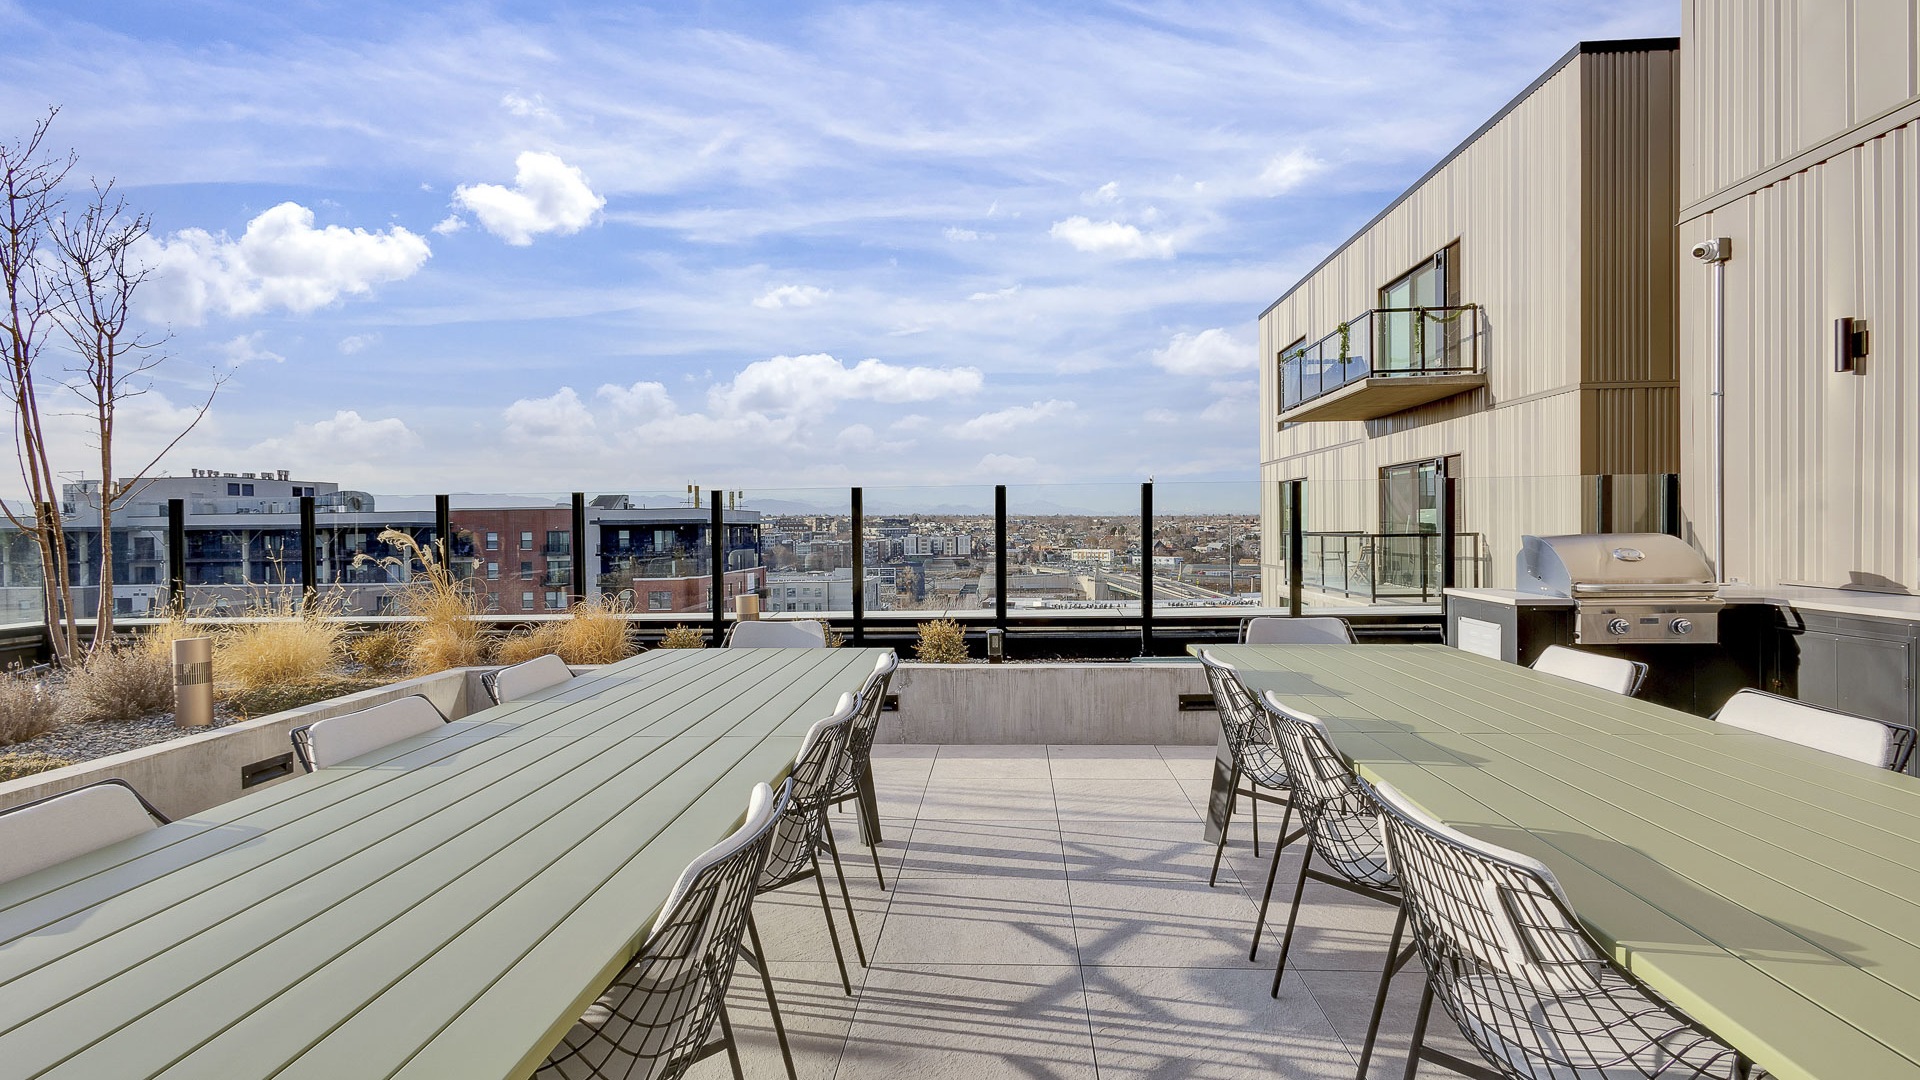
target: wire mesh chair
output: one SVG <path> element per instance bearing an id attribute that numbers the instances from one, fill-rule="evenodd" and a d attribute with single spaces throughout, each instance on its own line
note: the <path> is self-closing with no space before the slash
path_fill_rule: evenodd
<path id="1" fill-rule="evenodd" d="M 1696 1080 L 1707 1077 L 1742 1080 L 1753 1072 L 1750 1063 L 1618 967 L 1587 937 L 1548 867 L 1526 856 L 1478 840 L 1429 818 L 1389 785 L 1358 782 L 1382 810 L 1387 845 L 1403 885 L 1402 921 L 1408 922 L 1429 974 L 1415 1026 L 1406 1075 L 1411 1078 L 1423 1058 L 1458 1068 L 1465 1063 L 1422 1044 L 1435 997 L 1498 1076 L 1528 1080 Z"/>
<path id="2" fill-rule="evenodd" d="M 892 677 L 899 664 L 897 655 L 890 650 L 879 658 L 859 692 L 860 711 L 853 721 L 836 767 L 828 802 L 837 808 L 850 800 L 855 801 L 862 840 L 868 848 L 878 882 L 883 892 L 886 886 L 877 849 L 881 836 L 876 797 L 872 786 L 871 751 Z"/>
<path id="3" fill-rule="evenodd" d="M 777 798 L 765 783 L 754 787 L 745 822 L 739 830 L 694 860 L 680 876 L 638 954 L 572 1028 L 535 1073 L 536 1080 L 675 1080 L 696 1063 L 724 1050 L 737 1080 L 743 1076 L 724 1000 L 756 886 L 766 862 L 774 831 L 789 803 L 791 784 L 784 785 Z M 717 1041 L 711 1038 L 715 1025 L 721 1030 Z"/>
<path id="4" fill-rule="evenodd" d="M 568 665 L 557 655 L 547 654 L 485 673 L 482 677 L 482 686 L 495 704 L 524 699 L 542 690 L 565 683 L 575 677 Z"/>
<path id="5" fill-rule="evenodd" d="M 54 865 L 144 833 L 171 820 L 125 780 L 112 777 L 0 810 L 0 882 L 12 881 Z"/>
<path id="6" fill-rule="evenodd" d="M 1306 844 L 1269 996 L 1277 998 L 1292 943 L 1306 882 L 1310 879 L 1395 907 L 1400 905 L 1398 878 L 1388 860 L 1377 809 L 1360 789 L 1357 778 L 1332 743 L 1321 720 L 1285 708 L 1271 691 L 1260 699 L 1294 785 L 1290 796 L 1306 833 Z M 1397 926 L 1387 952 L 1356 1076 L 1366 1077 L 1392 978 L 1412 960 L 1416 950 L 1401 947 L 1401 935 Z M 1276 851 L 1262 900 L 1255 934 L 1264 923 L 1280 859 Z M 1316 853 L 1327 865 L 1328 871 L 1315 870 L 1312 865 Z"/>
<path id="7" fill-rule="evenodd" d="M 845 992 L 851 997 L 851 987 L 817 853 L 824 847 L 832 854 L 846 910 L 863 966 L 865 959 L 850 898 L 826 825 L 827 787 L 858 704 L 853 694 L 843 694 L 833 714 L 811 725 L 788 776 L 788 805 L 774 826 L 767 859 L 754 892 L 758 895 L 812 878 L 816 885 Z M 750 914 L 745 927 L 749 943 L 740 947 L 740 956 L 759 974 L 767 997 L 772 1023 L 789 1077 L 796 1076 L 791 1053 L 756 923 Z"/>
<path id="8" fill-rule="evenodd" d="M 1717 722 L 1896 771 L 1906 771 L 1914 751 L 1916 733 L 1913 728 L 1827 708 L 1755 689 L 1736 691 L 1712 718 Z"/>
<path id="9" fill-rule="evenodd" d="M 1272 739 L 1272 729 L 1262 716 L 1260 707 L 1243 685 L 1232 668 L 1202 649 L 1199 654 L 1232 757 L 1227 802 L 1208 884 L 1214 886 L 1237 801 L 1243 793 L 1248 797 L 1252 820 L 1254 855 L 1259 858 L 1258 804 L 1263 801 L 1282 804 L 1285 808 L 1275 855 L 1301 833 L 1287 834 L 1292 808 L 1289 798 L 1269 792 L 1291 790 L 1285 763 Z M 1259 933 L 1256 928 L 1250 959 L 1258 951 Z M 1244 793 L 1239 783 L 1243 778 L 1249 782 Z"/>

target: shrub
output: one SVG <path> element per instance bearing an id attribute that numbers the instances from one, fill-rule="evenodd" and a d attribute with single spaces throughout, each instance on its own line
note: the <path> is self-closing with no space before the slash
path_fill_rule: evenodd
<path id="1" fill-rule="evenodd" d="M 835 631 L 831 624 L 824 620 L 819 620 L 825 639 L 827 647 L 832 648 L 844 647 L 846 641 L 845 636 Z"/>
<path id="2" fill-rule="evenodd" d="M 470 587 L 452 572 L 443 541 L 422 546 L 410 533 L 389 529 L 379 533 L 379 540 L 400 550 L 402 554 L 378 560 L 356 555 L 356 564 L 375 561 L 404 569 L 419 567 L 408 586 L 401 592 L 395 609 L 414 620 L 401 628 L 407 670 L 413 675 L 424 675 L 454 667 L 478 665 L 486 660 L 485 626 L 478 618 L 483 613 Z"/>
<path id="3" fill-rule="evenodd" d="M 405 642 L 399 630 L 390 626 L 360 635 L 348 644 L 348 652 L 362 668 L 373 673 L 390 673 L 402 666 L 405 659 Z"/>
<path id="4" fill-rule="evenodd" d="M 706 639 L 705 632 L 697 628 L 681 625 L 676 625 L 664 633 L 659 647 L 671 649 L 697 649 L 706 647 Z"/>
<path id="5" fill-rule="evenodd" d="M 603 598 L 593 602 L 583 602 L 574 606 L 570 619 L 551 624 L 556 641 L 556 651 L 569 665 L 609 664 L 630 656 L 635 652 L 628 638 L 627 607 L 617 599 Z"/>
<path id="6" fill-rule="evenodd" d="M 74 760 L 41 753 L 0 753 L 0 783 L 76 764 Z"/>
<path id="7" fill-rule="evenodd" d="M 286 597 L 250 604 L 244 617 L 261 621 L 234 624 L 215 636 L 215 680 L 246 691 L 313 682 L 331 674 L 343 652 L 345 626 L 328 618 L 334 606 L 323 602 L 297 609 L 292 598 Z"/>
<path id="8" fill-rule="evenodd" d="M 963 629 L 956 620 L 938 620 L 918 624 L 918 642 L 915 648 L 915 656 L 918 661 L 931 663 L 965 663 L 969 660 Z"/>
<path id="9" fill-rule="evenodd" d="M 501 640 L 496 646 L 494 652 L 494 662 L 501 665 L 511 665 L 545 655 L 558 653 L 560 646 L 558 623 L 547 623 L 523 632 L 516 632 Z"/>
<path id="10" fill-rule="evenodd" d="M 0 746 L 22 742 L 52 730 L 60 724 L 58 701 L 41 679 L 10 673 L 0 677 Z"/>
<path id="11" fill-rule="evenodd" d="M 173 703 L 173 674 L 170 658 L 163 658 L 158 649 L 137 645 L 130 647 L 109 648 L 94 652 L 81 666 L 68 672 L 65 688 L 65 711 L 68 718 L 80 721 L 120 721 L 137 719 L 150 713 L 171 708 Z"/>

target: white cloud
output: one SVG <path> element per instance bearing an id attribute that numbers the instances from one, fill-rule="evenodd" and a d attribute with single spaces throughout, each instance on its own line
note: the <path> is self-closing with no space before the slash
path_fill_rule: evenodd
<path id="1" fill-rule="evenodd" d="M 511 115 L 544 120 L 553 120 L 557 117 L 547 106 L 543 96 L 537 93 L 530 96 L 510 91 L 501 97 L 501 104 Z"/>
<path id="2" fill-rule="evenodd" d="M 361 352 L 369 346 L 378 343 L 382 336 L 377 333 L 349 335 L 341 340 L 337 346 L 339 352 L 344 355 L 353 355 Z"/>
<path id="3" fill-rule="evenodd" d="M 931 419 L 923 414 L 915 413 L 910 413 L 893 420 L 889 425 L 891 430 L 908 431 L 922 429 L 931 423 Z"/>
<path id="4" fill-rule="evenodd" d="M 1019 292 L 1021 287 L 1018 283 L 992 292 L 980 291 L 969 295 L 967 299 L 972 302 L 991 301 L 1006 299 L 1011 297 Z"/>
<path id="5" fill-rule="evenodd" d="M 1163 408 L 1154 408 L 1146 411 L 1143 415 L 1143 419 L 1150 423 L 1159 424 L 1172 424 L 1180 422 L 1181 416 L 1175 411 Z"/>
<path id="6" fill-rule="evenodd" d="M 990 439 L 1003 437 L 1022 427 L 1073 413 L 1077 407 L 1074 402 L 1051 399 L 1024 406 L 1016 406 L 976 416 L 956 426 L 951 432 L 957 437 L 972 439 Z"/>
<path id="7" fill-rule="evenodd" d="M 256 215 L 236 241 L 195 228 L 180 231 L 168 239 L 143 242 L 138 257 L 154 271 L 146 298 L 149 316 L 197 325 L 211 312 L 237 317 L 256 315 L 277 308 L 303 313 L 328 305 L 343 296 L 370 294 L 374 285 L 409 278 L 423 266 L 432 253 L 425 239 L 397 225 L 382 233 L 333 225 L 316 230 L 312 210 L 288 201 Z"/>
<path id="8" fill-rule="evenodd" d="M 831 295 L 830 291 L 811 285 L 783 285 L 773 289 L 752 301 L 754 307 L 765 309 L 797 308 L 811 306 Z"/>
<path id="9" fill-rule="evenodd" d="M 1197 334 L 1177 333 L 1166 346 L 1152 352 L 1152 362 L 1157 366 L 1176 375 L 1206 376 L 1236 373 L 1254 366 L 1257 361 L 1253 348 L 1238 341 L 1224 328 L 1210 328 Z"/>
<path id="10" fill-rule="evenodd" d="M 1325 163 L 1304 148 L 1296 148 L 1271 158 L 1261 173 L 1259 180 L 1260 185 L 1269 195 L 1280 195 L 1292 190 L 1311 177 L 1324 169 Z"/>
<path id="11" fill-rule="evenodd" d="M 943 230 L 944 237 L 952 242 L 963 243 L 976 241 L 981 237 L 977 231 L 950 226 Z"/>
<path id="12" fill-rule="evenodd" d="M 1077 215 L 1051 225 L 1049 236 L 1065 241 L 1077 250 L 1091 254 L 1112 255 L 1123 258 L 1170 258 L 1174 254 L 1172 237 L 1163 233 L 1144 233 L 1136 226 L 1115 221 L 1094 222 L 1084 216 Z"/>
<path id="13" fill-rule="evenodd" d="M 266 331 L 256 331 L 251 333 L 238 336 L 224 343 L 221 347 L 224 359 L 229 367 L 236 368 L 253 361 L 264 360 L 280 363 L 285 361 L 285 356 L 260 347 Z"/>
<path id="14" fill-rule="evenodd" d="M 626 387 L 611 384 L 603 385 L 596 391 L 596 397 L 607 402 L 618 413 L 627 418 L 637 420 L 642 423 L 674 415 L 676 408 L 664 385 L 658 382 L 642 381 Z"/>
<path id="15" fill-rule="evenodd" d="M 1118 181 L 1109 181 L 1094 191 L 1082 195 L 1082 201 L 1091 205 L 1112 204 L 1120 201 Z"/>
<path id="16" fill-rule="evenodd" d="M 548 233 L 573 234 L 592 222 L 607 201 L 591 189 L 579 168 L 566 165 L 557 154 L 529 151 L 517 155 L 514 187 L 483 183 L 457 186 L 453 198 L 455 205 L 473 213 L 484 228 L 515 246 L 529 245 L 535 235 Z"/>
<path id="17" fill-rule="evenodd" d="M 249 448 L 245 453 L 250 457 L 263 456 L 287 461 L 291 464 L 337 462 L 343 458 L 386 455 L 419 449 L 423 444 L 421 438 L 397 417 L 367 420 L 354 410 L 340 410 L 331 418 L 308 424 L 296 424 L 288 435 L 265 440 Z"/>
<path id="18" fill-rule="evenodd" d="M 745 413 L 795 413 L 827 408 L 845 400 L 867 400 L 884 403 L 918 402 L 968 396 L 980 389 L 983 375 L 975 368 L 900 367 L 869 357 L 850 368 L 828 354 L 812 354 L 800 356 L 779 356 L 749 364 L 729 383 L 714 387 L 709 393 L 709 405 L 717 414 L 734 415 Z"/>
<path id="19" fill-rule="evenodd" d="M 450 214 L 431 228 L 434 233 L 441 235 L 451 235 L 465 230 L 468 226 L 466 219 L 456 214 Z"/>
<path id="20" fill-rule="evenodd" d="M 573 445 L 586 438 L 596 425 L 593 416 L 572 388 L 563 386 L 557 393 L 545 398 L 524 398 L 515 401 L 502 412 L 509 438 L 528 442 Z"/>
<path id="21" fill-rule="evenodd" d="M 983 456 L 975 467 L 977 473 L 985 476 L 1007 478 L 1031 476 L 1039 470 L 1039 461 L 1032 457 L 1017 456 L 994 453 L 990 453 Z"/>

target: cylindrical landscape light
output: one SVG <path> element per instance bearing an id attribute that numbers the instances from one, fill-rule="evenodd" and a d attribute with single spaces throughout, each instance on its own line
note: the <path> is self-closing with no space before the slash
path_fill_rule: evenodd
<path id="1" fill-rule="evenodd" d="M 177 639 L 172 644 L 175 707 L 174 718 L 176 726 L 204 727 L 212 725 L 214 703 L 212 669 L 212 637 L 194 637 Z"/>

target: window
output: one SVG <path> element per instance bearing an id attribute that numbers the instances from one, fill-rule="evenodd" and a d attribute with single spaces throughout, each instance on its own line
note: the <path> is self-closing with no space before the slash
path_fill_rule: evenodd
<path id="1" fill-rule="evenodd" d="M 236 496 L 240 495 L 240 485 L 237 483 L 229 483 L 227 486 L 227 494 L 230 496 Z"/>
<path id="2" fill-rule="evenodd" d="M 523 531 L 520 535 L 520 550 L 529 551 L 533 549 L 533 533 L 530 531 Z"/>
<path id="3" fill-rule="evenodd" d="M 1379 307 L 1384 309 L 1379 330 L 1379 368 L 1403 371 L 1445 367 L 1448 347 L 1458 343 L 1458 325 L 1440 313 L 1425 315 L 1411 309 L 1434 309 L 1457 305 L 1458 287 L 1449 265 L 1457 259 L 1458 245 L 1449 245 L 1379 291 Z"/>
<path id="4" fill-rule="evenodd" d="M 672 611 L 672 594 L 668 591 L 648 591 L 648 610 L 653 611 Z"/>
<path id="5" fill-rule="evenodd" d="M 522 610 L 533 610 L 535 606 L 535 595 L 532 591 L 522 592 Z"/>
<path id="6" fill-rule="evenodd" d="M 491 551 L 498 550 L 499 546 L 499 534 L 496 532 L 487 532 L 485 535 L 485 549 Z"/>
<path id="7" fill-rule="evenodd" d="M 524 579 L 529 579 L 534 576 L 533 569 L 533 563 L 530 561 L 520 561 L 520 577 Z"/>
<path id="8" fill-rule="evenodd" d="M 499 563 L 490 561 L 486 563 L 486 575 L 489 580 L 498 580 L 499 576 Z"/>
<path id="9" fill-rule="evenodd" d="M 566 606 L 566 598 L 565 593 L 558 591 L 547 591 L 546 596 L 546 607 L 551 610 L 563 610 Z"/>
<path id="10" fill-rule="evenodd" d="M 241 484 L 241 494 L 244 496 L 252 496 L 255 494 L 254 485 L 250 484 Z"/>
<path id="11" fill-rule="evenodd" d="M 227 493 L 230 496 L 250 496 L 254 495 L 254 484 L 229 483 Z"/>
<path id="12" fill-rule="evenodd" d="M 488 593 L 486 596 L 486 605 L 489 612 L 497 613 L 500 608 L 499 598 L 498 594 Z"/>
<path id="13" fill-rule="evenodd" d="M 551 554 L 568 554 L 570 550 L 570 530 L 547 530 L 546 535 L 546 551 Z"/>

